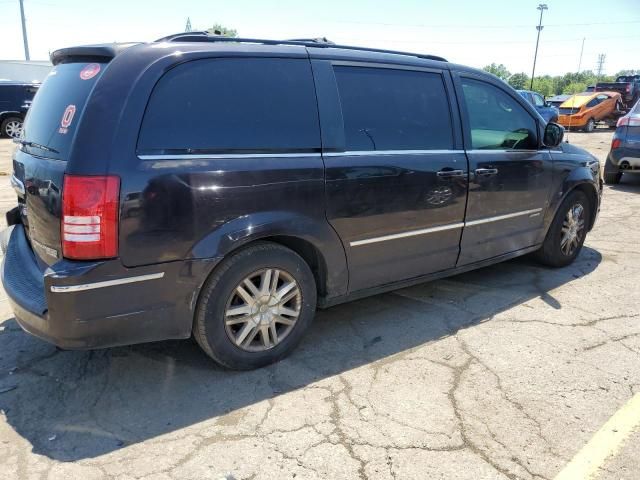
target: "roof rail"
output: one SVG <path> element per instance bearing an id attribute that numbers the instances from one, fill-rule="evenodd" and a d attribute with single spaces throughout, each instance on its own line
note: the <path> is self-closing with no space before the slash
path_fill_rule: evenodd
<path id="1" fill-rule="evenodd" d="M 335 48 L 367 52 L 393 54 L 412 56 L 425 59 L 447 62 L 445 58 L 436 55 L 422 54 L 391 50 L 373 48 L 342 45 L 336 44 L 324 38 L 306 39 L 280 40 L 244 38 L 229 37 L 220 35 L 211 35 L 205 31 L 197 32 L 185 32 L 172 35 L 156 40 L 156 42 L 214 42 L 255 43 L 267 45 L 293 45 L 317 48 Z"/>

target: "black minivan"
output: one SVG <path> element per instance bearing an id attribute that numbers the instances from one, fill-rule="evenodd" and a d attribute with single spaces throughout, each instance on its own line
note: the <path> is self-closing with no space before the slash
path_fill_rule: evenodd
<path id="1" fill-rule="evenodd" d="M 323 41 L 283 41 L 224 38 L 191 33 L 171 36 L 152 43 L 86 46 L 59 50 L 52 54 L 53 70 L 37 93 L 13 158 L 13 183 L 19 205 L 7 214 L 2 279 L 18 322 L 26 331 L 66 349 L 96 348 L 193 336 L 206 353 L 224 366 L 240 369 L 255 368 L 280 359 L 294 348 L 310 325 L 316 310 L 360 297 L 462 272 L 532 252 L 548 266 L 566 266 L 577 256 L 599 210 L 602 185 L 598 160 L 585 151 L 562 142 L 563 127 L 545 122 L 519 94 L 494 76 L 432 56 L 334 45 Z"/>

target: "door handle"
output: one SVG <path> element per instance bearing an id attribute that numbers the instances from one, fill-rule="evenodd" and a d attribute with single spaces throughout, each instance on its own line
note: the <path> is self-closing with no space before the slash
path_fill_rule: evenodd
<path id="1" fill-rule="evenodd" d="M 459 177 L 466 176 L 466 172 L 462 170 L 441 170 L 443 171 L 438 171 L 436 175 L 439 177 L 444 178 Z"/>
<path id="2" fill-rule="evenodd" d="M 499 172 L 497 168 L 479 168 L 475 170 L 475 174 L 479 176 L 490 176 L 495 175 Z"/>

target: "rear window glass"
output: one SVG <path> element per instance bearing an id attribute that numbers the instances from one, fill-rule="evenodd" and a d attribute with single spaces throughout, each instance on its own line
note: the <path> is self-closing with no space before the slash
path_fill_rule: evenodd
<path id="1" fill-rule="evenodd" d="M 162 77 L 154 88 L 145 113 L 138 141 L 138 152 L 142 154 L 185 153 L 267 153 L 317 151 L 320 146 L 318 114 L 311 70 L 308 60 L 260 58 L 237 59 L 210 59 L 193 61 L 175 67 Z"/>
<path id="2" fill-rule="evenodd" d="M 437 73 L 379 68 L 336 66 L 335 73 L 343 112 L 346 149 L 352 151 L 389 150 L 418 150 L 451 149 L 453 144 L 450 110 L 442 76 Z"/>
<path id="3" fill-rule="evenodd" d="M 23 148 L 30 153 L 61 160 L 67 160 L 78 123 L 94 85 L 103 72 L 106 65 L 94 63 L 69 63 L 58 65 L 52 69 L 35 96 L 27 115 L 23 133 L 23 140 L 27 143 Z"/>

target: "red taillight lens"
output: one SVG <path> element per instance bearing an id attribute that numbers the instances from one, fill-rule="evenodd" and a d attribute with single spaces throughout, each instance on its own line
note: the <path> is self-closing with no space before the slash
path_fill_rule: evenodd
<path id="1" fill-rule="evenodd" d="M 64 175 L 62 225 L 61 231 L 63 256 L 72 259 L 97 259 L 114 257 L 118 255 L 118 218 L 120 179 L 115 176 L 86 176 Z"/>
<path id="2" fill-rule="evenodd" d="M 621 139 L 617 138 L 612 139 L 611 150 L 619 148 L 622 142 Z"/>

